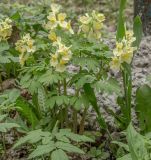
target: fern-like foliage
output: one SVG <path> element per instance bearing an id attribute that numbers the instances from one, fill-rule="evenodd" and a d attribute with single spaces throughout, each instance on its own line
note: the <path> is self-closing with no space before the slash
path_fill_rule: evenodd
<path id="1" fill-rule="evenodd" d="M 21 127 L 19 125 L 15 123 L 3 122 L 7 116 L 8 115 L 0 115 L 0 132 L 4 132 L 2 133 L 6 132 L 11 129 Z"/>
<path id="2" fill-rule="evenodd" d="M 106 79 L 97 81 L 92 85 L 94 89 L 98 92 L 105 92 L 109 94 L 117 93 L 115 94 L 119 95 L 121 94 L 121 90 L 120 86 L 116 80 L 112 78 L 108 79 Z"/>
<path id="3" fill-rule="evenodd" d="M 14 148 L 16 148 L 26 143 L 33 144 L 37 145 L 36 146 L 36 149 L 33 150 L 29 156 L 28 159 L 30 159 L 42 156 L 47 157 L 51 154 L 51 159 L 54 160 L 60 160 L 57 158 L 66 159 L 64 160 L 68 159 L 68 157 L 66 153 L 67 152 L 83 154 L 84 152 L 79 148 L 71 143 L 71 141 L 80 142 L 93 142 L 93 140 L 83 135 L 79 135 L 72 133 L 70 129 L 61 129 L 59 130 L 55 127 L 52 132 L 52 133 L 44 131 L 41 130 L 41 129 L 28 132 L 26 136 L 19 139 L 19 140 L 14 146 Z"/>

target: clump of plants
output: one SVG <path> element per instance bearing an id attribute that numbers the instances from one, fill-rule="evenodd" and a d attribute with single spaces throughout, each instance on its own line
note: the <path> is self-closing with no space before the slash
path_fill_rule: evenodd
<path id="1" fill-rule="evenodd" d="M 143 105 L 143 97 L 141 97 L 143 90 L 139 89 L 136 96 L 136 109 L 139 113 L 138 118 L 141 123 L 141 129 L 143 136 L 136 132 L 131 123 L 132 119 L 131 111 L 134 104 L 132 104 L 132 88 L 131 65 L 134 55 L 139 46 L 141 38 L 141 22 L 139 17 L 135 17 L 133 30 L 128 30 L 124 21 L 123 14 L 126 1 L 121 0 L 115 48 L 112 51 L 103 41 L 103 34 L 105 18 L 104 14 L 94 11 L 77 17 L 79 23 L 75 24 L 63 10 L 60 4 L 52 3 L 49 9 L 31 17 L 24 17 L 18 11 L 9 18 L 4 18 L 0 23 L 0 53 L 3 60 L 0 60 L 2 73 L 1 76 L 1 84 L 6 77 L 10 77 L 10 71 L 16 79 L 15 88 L 11 90 L 4 90 L 1 85 L 2 93 L 0 96 L 0 132 L 2 136 L 2 147 L 4 151 L 3 156 L 6 156 L 5 132 L 12 131 L 19 134 L 19 138 L 12 148 L 15 149 L 28 144 L 28 159 L 45 159 L 58 160 L 62 159 L 67 160 L 75 155 L 80 154 L 88 153 L 89 158 L 107 159 L 111 155 L 105 154 L 105 151 L 99 151 L 101 143 L 96 147 L 96 137 L 89 134 L 85 135 L 86 127 L 85 123 L 89 114 L 89 110 L 91 107 L 96 114 L 96 119 L 100 128 L 99 132 L 108 138 L 104 139 L 108 142 L 112 142 L 114 146 L 109 145 L 108 148 L 113 155 L 120 160 L 125 158 L 134 159 L 139 159 L 150 160 L 150 154 L 149 150 L 150 140 L 145 134 L 150 131 L 150 127 L 143 123 L 144 114 L 141 112 Z M 128 145 L 118 141 L 114 141 L 110 128 L 101 111 L 101 107 L 97 100 L 97 94 L 104 92 L 110 94 L 115 93 L 117 96 L 117 103 L 120 108 L 120 115 L 116 115 L 112 110 L 110 113 L 116 120 L 117 128 L 121 131 L 126 130 L 127 137 L 124 141 L 128 140 Z M 119 72 L 123 81 L 122 86 L 110 73 L 111 69 L 114 72 Z M 142 143 L 146 154 L 140 155 L 141 151 L 140 144 L 133 146 L 133 141 L 135 144 L 135 138 L 139 139 Z M 11 39 L 15 26 L 19 32 L 19 37 L 12 42 Z M 117 154 L 120 147 L 122 148 L 122 154 Z M 29 20 L 36 17 L 35 21 Z M 151 93 L 146 92 L 146 97 Z M 5 67 L 2 67 L 4 63 Z"/>

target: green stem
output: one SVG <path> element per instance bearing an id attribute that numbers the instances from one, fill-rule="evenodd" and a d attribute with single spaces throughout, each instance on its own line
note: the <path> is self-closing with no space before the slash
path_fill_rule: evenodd
<path id="1" fill-rule="evenodd" d="M 124 91 L 124 95 L 126 110 L 126 114 L 125 116 L 127 117 L 125 117 L 127 120 L 126 124 L 128 125 L 130 123 L 131 119 L 131 103 L 132 89 L 132 84 L 131 73 L 128 73 L 128 72 L 124 70 L 122 73 L 123 75 L 123 79 Z"/>
<path id="2" fill-rule="evenodd" d="M 4 133 L 1 133 L 2 141 L 2 143 L 4 151 L 4 158 L 6 154 L 6 146 L 5 141 L 5 137 Z"/>
<path id="3" fill-rule="evenodd" d="M 77 110 L 75 109 L 73 109 L 73 132 L 76 133 L 77 133 L 78 122 L 77 121 Z"/>
<path id="4" fill-rule="evenodd" d="M 64 120 L 63 116 L 64 118 L 63 108 L 61 108 L 60 114 L 60 118 L 59 119 L 61 124 L 61 128 L 65 127 L 64 126 Z M 61 94 L 61 85 L 59 80 L 58 82 L 58 96 L 62 95 Z M 56 113 L 55 110 L 54 112 Z"/>
<path id="5" fill-rule="evenodd" d="M 77 111 L 74 107 L 73 110 L 73 132 L 76 133 L 77 133 L 78 122 L 77 117 L 78 112 Z M 78 88 L 75 95 L 78 97 L 79 95 L 79 90 Z"/>
<path id="6" fill-rule="evenodd" d="M 68 126 L 68 109 L 66 105 L 65 106 L 64 110 L 64 114 L 65 124 L 67 128 Z M 64 91 L 64 95 L 67 96 L 67 83 L 65 77 L 63 83 Z"/>
<path id="7" fill-rule="evenodd" d="M 1 87 L 0 91 L 3 91 L 2 78 L 1 72 L 0 74 L 0 87 Z"/>
<path id="8" fill-rule="evenodd" d="M 61 93 L 61 90 L 60 81 L 58 81 L 58 95 L 62 94 Z"/>
<path id="9" fill-rule="evenodd" d="M 84 110 L 81 122 L 80 123 L 80 129 L 79 133 L 82 134 L 84 133 L 84 125 L 85 121 L 88 108 L 89 107 L 85 107 Z"/>

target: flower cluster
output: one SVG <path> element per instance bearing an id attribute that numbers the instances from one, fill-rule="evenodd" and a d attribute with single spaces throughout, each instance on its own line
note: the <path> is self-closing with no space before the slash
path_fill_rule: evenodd
<path id="1" fill-rule="evenodd" d="M 52 10 L 49 14 L 49 16 L 47 16 L 48 21 L 46 25 L 45 26 L 46 29 L 49 30 L 49 34 L 48 37 L 52 40 L 54 41 L 55 40 L 54 35 L 55 37 L 55 31 L 58 26 L 68 31 L 72 34 L 74 34 L 73 30 L 71 26 L 71 21 L 68 21 L 67 23 L 66 19 L 67 15 L 64 13 L 59 13 L 60 9 L 61 9 L 60 5 L 55 4 L 51 4 L 51 10 Z"/>
<path id="2" fill-rule="evenodd" d="M 137 39 L 134 36 L 134 35 L 133 31 L 126 31 L 125 37 L 119 42 L 116 42 L 116 47 L 113 51 L 114 56 L 113 57 L 111 63 L 111 68 L 116 71 L 119 71 L 122 63 L 126 62 L 126 63 L 130 64 L 132 60 L 134 51 L 137 50 L 135 49 L 137 48 L 132 46 L 134 41 Z"/>
<path id="3" fill-rule="evenodd" d="M 0 24 L 0 41 L 5 40 L 6 40 L 11 36 L 12 30 L 12 24 L 11 26 L 12 20 L 8 18 L 6 18 L 6 19 L 2 21 L 1 19 Z"/>
<path id="4" fill-rule="evenodd" d="M 54 55 L 53 53 L 51 56 L 50 65 L 54 67 L 55 67 L 56 71 L 60 72 L 64 72 L 66 68 L 66 64 L 68 63 L 71 58 L 72 53 L 70 49 L 70 47 L 68 47 L 63 44 L 62 45 L 61 38 L 58 38 L 56 42 L 52 44 L 56 47 L 57 47 L 57 49 Z"/>
<path id="5" fill-rule="evenodd" d="M 79 33 L 82 32 L 84 33 L 85 37 L 87 37 L 89 39 L 101 39 L 101 30 L 103 27 L 103 22 L 105 19 L 105 18 L 104 14 L 100 13 L 98 13 L 95 11 L 94 11 L 90 14 L 92 15 L 90 15 L 86 13 L 85 16 L 81 16 L 79 20 L 81 24 L 80 28 L 79 29 Z"/>
<path id="6" fill-rule="evenodd" d="M 35 52 L 36 51 L 36 47 L 34 45 L 35 41 L 31 38 L 30 34 L 27 34 L 23 36 L 22 39 L 17 41 L 15 45 L 16 45 L 16 50 L 20 52 L 21 53 L 19 57 L 20 63 L 22 65 L 24 65 L 25 62 L 28 58 L 30 54 Z"/>

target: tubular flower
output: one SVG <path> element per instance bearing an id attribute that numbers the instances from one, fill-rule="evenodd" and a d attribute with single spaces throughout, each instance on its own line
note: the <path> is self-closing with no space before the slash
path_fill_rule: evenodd
<path id="1" fill-rule="evenodd" d="M 52 3 L 51 5 L 51 9 L 53 13 L 58 13 L 60 11 L 61 7 L 61 6 L 55 3 Z"/>
<path id="2" fill-rule="evenodd" d="M 57 37 L 55 32 L 54 31 L 50 31 L 48 35 L 48 37 L 51 41 L 56 42 L 57 41 Z"/>
<path id="3" fill-rule="evenodd" d="M 57 28 L 58 26 L 68 31 L 72 34 L 74 34 L 73 29 L 72 29 L 70 21 L 68 23 L 66 20 L 67 15 L 64 13 L 59 13 L 59 12 L 61 8 L 62 7 L 60 7 L 56 4 L 52 4 L 51 6 L 51 10 L 52 10 L 47 17 L 48 21 L 45 25 L 45 28 L 48 30 L 53 30 Z"/>
<path id="4" fill-rule="evenodd" d="M 17 41 L 15 45 L 16 45 L 16 50 L 20 52 L 19 60 L 21 65 L 23 66 L 25 62 L 28 58 L 30 54 L 35 52 L 36 51 L 36 47 L 34 45 L 35 41 L 30 37 L 30 34 L 27 34 L 23 36 L 22 39 Z"/>
<path id="5" fill-rule="evenodd" d="M 132 46 L 134 41 L 137 39 L 134 36 L 133 31 L 126 31 L 125 36 L 120 42 L 116 42 L 116 47 L 113 51 L 113 55 L 114 55 L 110 64 L 112 69 L 116 71 L 119 71 L 122 64 L 122 63 L 126 62 L 126 63 L 130 64 L 132 60 L 134 51 L 137 50 L 135 49 L 137 48 Z"/>
<path id="6" fill-rule="evenodd" d="M 85 16 L 81 16 L 79 19 L 80 24 L 81 24 L 79 28 L 79 32 L 78 30 L 79 33 L 82 32 L 85 34 L 83 35 L 89 39 L 101 39 L 101 30 L 103 27 L 103 23 L 105 19 L 105 16 L 103 14 L 99 13 L 98 13 L 95 11 L 93 11 L 90 15 L 86 13 Z"/>
<path id="7" fill-rule="evenodd" d="M 58 44 L 57 41 L 55 47 L 56 45 L 57 49 L 56 53 L 51 55 L 50 65 L 54 67 L 56 70 L 56 71 L 60 72 L 64 72 L 66 69 L 66 64 L 70 61 L 72 53 L 71 52 L 70 47 L 66 47 L 64 44 L 60 43 L 60 40 Z"/>
<path id="8" fill-rule="evenodd" d="M 11 36 L 12 30 L 12 24 L 11 26 L 12 20 L 8 18 L 6 18 L 3 22 L 1 19 L 0 24 L 0 41 L 6 40 Z"/>

